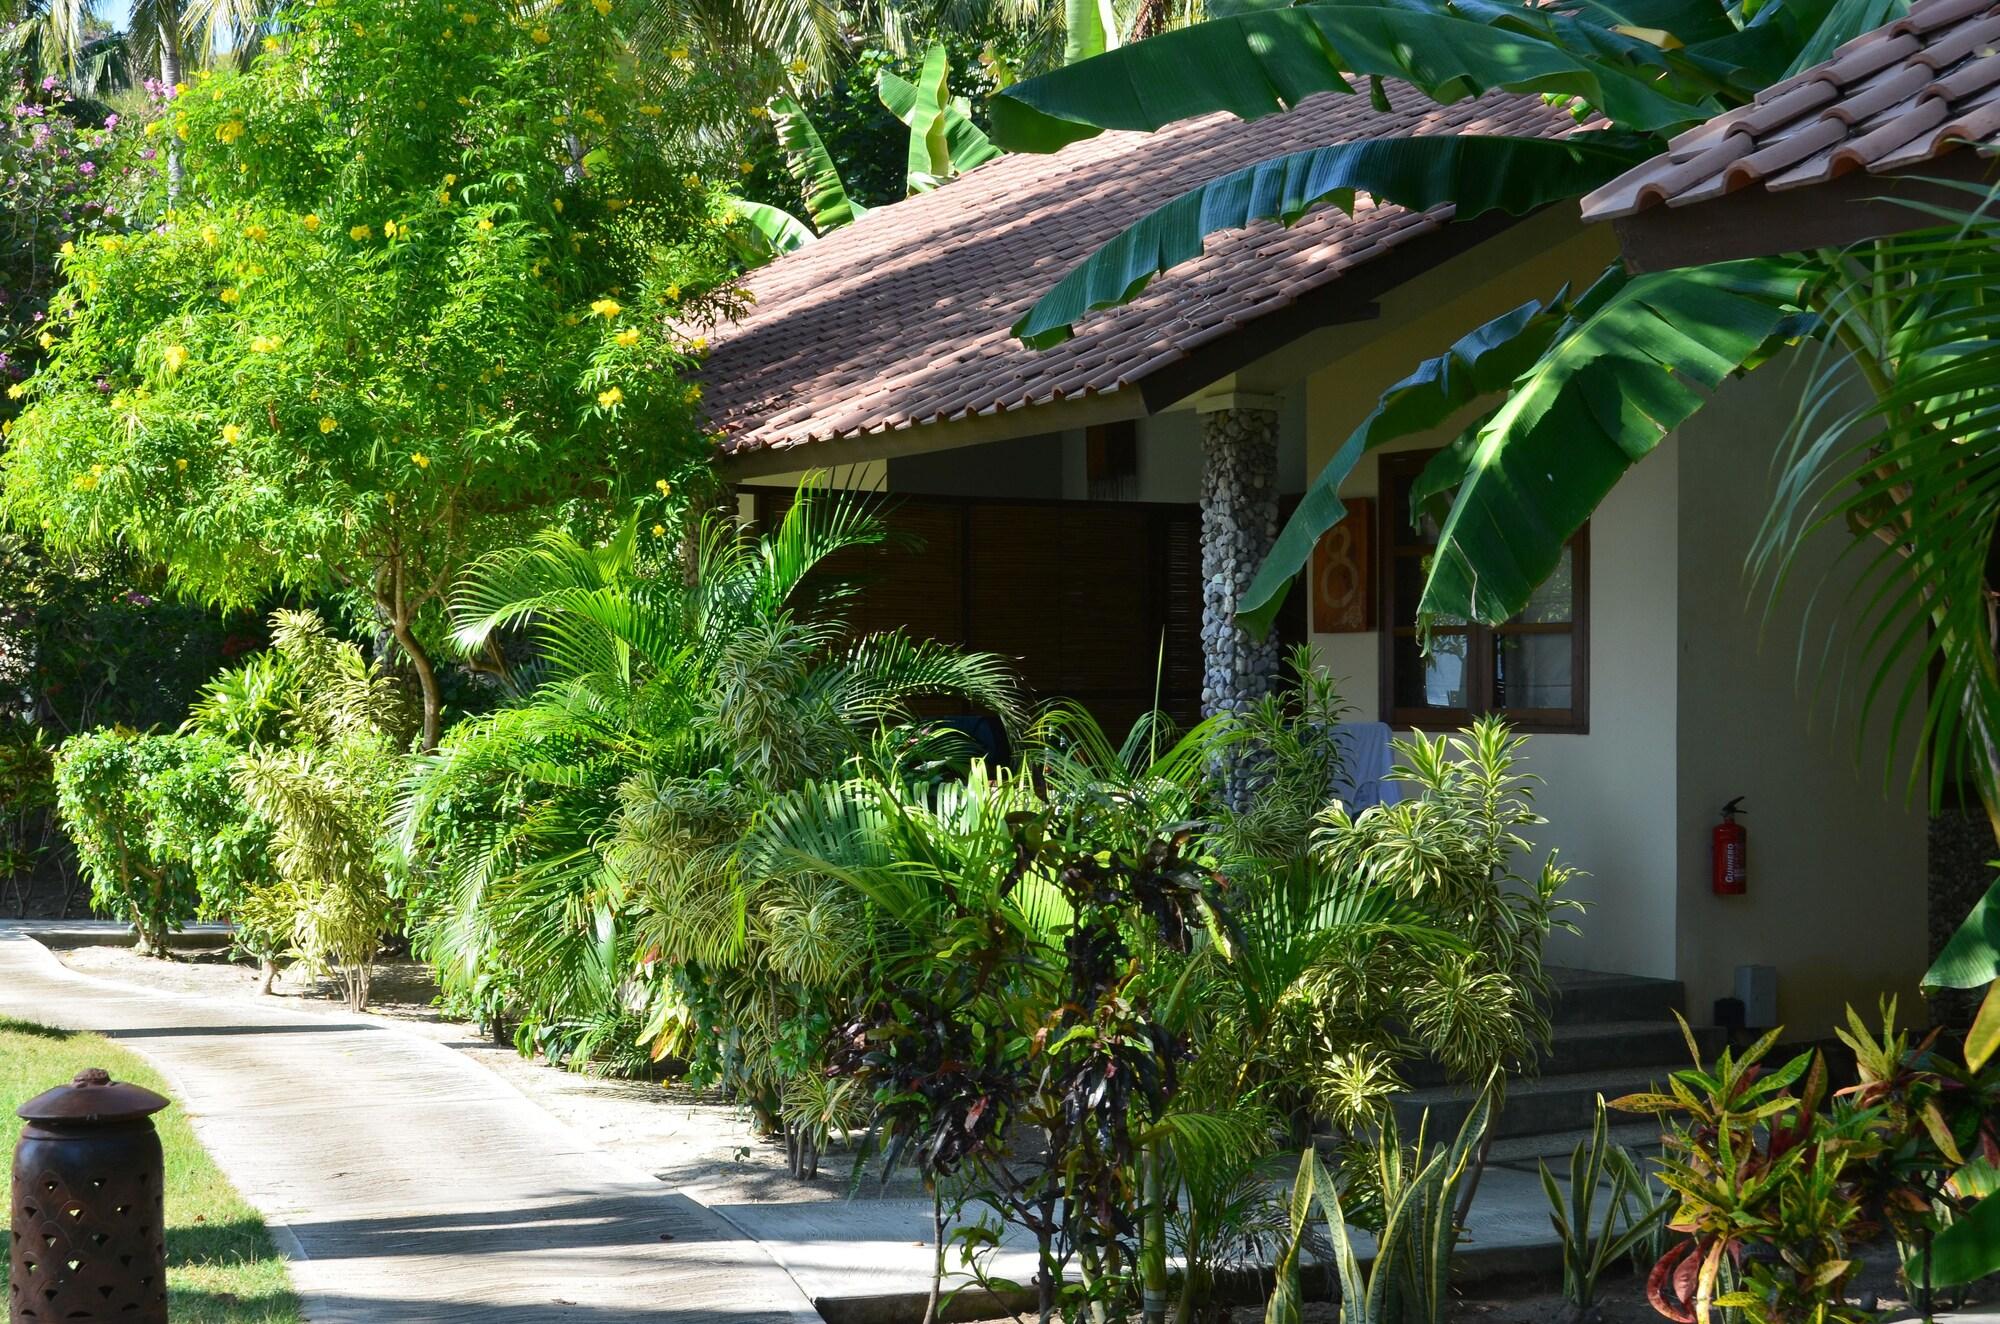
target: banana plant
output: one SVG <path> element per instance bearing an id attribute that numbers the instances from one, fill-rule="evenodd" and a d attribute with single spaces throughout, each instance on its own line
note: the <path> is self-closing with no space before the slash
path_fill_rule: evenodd
<path id="1" fill-rule="evenodd" d="M 780 207 L 739 197 L 729 200 L 748 234 L 748 255 L 759 262 L 797 250 L 825 234 L 862 218 L 870 210 L 852 195 L 808 113 L 793 97 L 781 96 L 771 101 L 770 112 L 789 172 L 802 190 L 807 214 L 805 220 Z M 877 77 L 877 96 L 910 131 L 906 171 L 906 196 L 913 196 L 933 189 L 1003 154 L 972 120 L 970 101 L 949 93 L 949 57 L 942 42 L 930 47 L 915 83 L 885 69 Z"/>

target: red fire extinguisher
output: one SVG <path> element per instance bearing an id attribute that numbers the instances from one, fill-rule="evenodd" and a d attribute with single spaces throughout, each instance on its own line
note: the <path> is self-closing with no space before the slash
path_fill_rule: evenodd
<path id="1" fill-rule="evenodd" d="M 1747 831 L 1736 819 L 1737 814 L 1748 812 L 1741 808 L 1742 797 L 1736 797 L 1722 808 L 1722 821 L 1712 831 L 1712 888 L 1716 895 L 1740 895 L 1745 893 L 1747 884 Z"/>

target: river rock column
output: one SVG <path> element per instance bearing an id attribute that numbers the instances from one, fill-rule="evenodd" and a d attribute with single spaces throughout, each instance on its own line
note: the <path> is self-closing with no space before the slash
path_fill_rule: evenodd
<path id="1" fill-rule="evenodd" d="M 1277 479 L 1278 415 L 1271 401 L 1246 406 L 1241 397 L 1228 397 L 1226 404 L 1203 412 L 1204 466 L 1201 491 L 1203 597 L 1203 660 L 1202 708 L 1205 716 L 1247 710 L 1269 692 L 1279 667 L 1276 639 L 1258 640 L 1236 623 L 1236 606 L 1276 539 L 1278 506 Z M 1241 774 L 1232 769 L 1228 775 L 1230 801 L 1239 802 L 1246 791 Z"/>

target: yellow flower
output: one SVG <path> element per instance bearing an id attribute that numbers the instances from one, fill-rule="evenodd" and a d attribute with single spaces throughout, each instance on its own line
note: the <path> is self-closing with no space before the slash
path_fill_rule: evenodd
<path id="1" fill-rule="evenodd" d="M 26 394 L 26 387 L 20 383 L 11 384 L 7 389 L 7 396 L 11 399 L 20 399 Z"/>
<path id="2" fill-rule="evenodd" d="M 558 127 L 566 125 L 569 118 L 565 115 L 557 115 L 552 117 L 551 123 Z"/>
<path id="3" fill-rule="evenodd" d="M 658 105 L 648 103 L 638 107 L 639 113 L 646 116 L 653 117 L 660 116 L 663 112 L 663 108 Z"/>
<path id="4" fill-rule="evenodd" d="M 143 135 L 147 137 L 155 136 L 161 127 L 161 121 L 155 120 L 147 123 L 144 128 Z"/>
<path id="5" fill-rule="evenodd" d="M 412 463 L 421 470 L 427 469 L 431 461 L 429 456 L 421 452 L 414 452 L 410 457 Z"/>
<path id="6" fill-rule="evenodd" d="M 444 178 L 443 183 L 448 187 L 454 186 L 458 178 L 455 173 L 448 173 Z"/>
<path id="7" fill-rule="evenodd" d="M 621 305 L 613 299 L 607 298 L 602 298 L 592 302 L 590 307 L 593 314 L 609 319 L 617 316 L 622 310 Z"/>
<path id="8" fill-rule="evenodd" d="M 708 347 L 708 343 L 705 337 L 700 336 L 696 336 L 689 342 L 691 351 L 697 354 L 701 354 L 705 353 Z"/>
<path id="9" fill-rule="evenodd" d="M 478 220 L 476 227 L 480 232 L 487 232 L 493 229 L 493 222 L 488 218 L 483 217 Z"/>
<path id="10" fill-rule="evenodd" d="M 754 171 L 754 164 L 750 161 L 746 159 L 738 161 L 738 167 L 739 173 L 747 176 Z"/>
<path id="11" fill-rule="evenodd" d="M 476 25 L 478 19 L 477 14 L 471 10 L 465 10 L 459 16 L 460 22 L 468 26 Z"/>
<path id="12" fill-rule="evenodd" d="M 38 338 L 38 343 L 41 348 L 45 350 L 49 349 L 54 345 L 55 341 L 54 337 L 51 333 L 44 331 Z"/>
<path id="13" fill-rule="evenodd" d="M 802 76 L 808 72 L 809 65 L 803 58 L 794 58 L 787 66 L 790 72 L 796 76 Z"/>
<path id="14" fill-rule="evenodd" d="M 560 198 L 553 199 L 553 209 L 559 214 L 564 211 L 564 201 Z"/>
<path id="15" fill-rule="evenodd" d="M 762 105 L 752 105 L 749 110 L 749 114 L 755 119 L 764 119 L 768 117 L 769 113 L 768 109 Z"/>
<path id="16" fill-rule="evenodd" d="M 65 241 L 60 248 L 60 253 L 65 256 L 73 256 L 76 250 L 73 242 L 69 241 Z"/>
<path id="17" fill-rule="evenodd" d="M 684 177 L 683 182 L 686 187 L 692 190 L 699 190 L 702 186 L 702 181 L 699 175 L 692 173 Z"/>
<path id="18" fill-rule="evenodd" d="M 224 445 L 234 445 L 241 439 L 242 433 L 241 427 L 234 423 L 224 424 L 221 433 L 221 439 Z"/>
<path id="19" fill-rule="evenodd" d="M 322 416 L 318 422 L 319 431 L 323 434 L 330 433 L 336 429 L 338 425 L 337 421 L 331 416 Z"/>
<path id="20" fill-rule="evenodd" d="M 641 336 L 638 328 L 628 327 L 616 333 L 615 340 L 620 346 L 629 347 L 636 344 Z"/>
<path id="21" fill-rule="evenodd" d="M 254 337 L 251 342 L 252 351 L 260 354 L 273 352 L 281 346 L 282 342 L 280 337 L 268 335 L 259 335 Z"/>
<path id="22" fill-rule="evenodd" d="M 669 300 L 677 301 L 680 296 L 680 288 L 678 283 L 669 283 L 666 288 L 666 294 Z"/>
<path id="23" fill-rule="evenodd" d="M 99 477 L 94 474 L 79 475 L 73 480 L 73 484 L 78 490 L 87 491 L 94 490 L 99 484 Z"/>
<path id="24" fill-rule="evenodd" d="M 691 405 L 699 402 L 702 396 L 702 390 L 699 384 L 689 384 L 684 388 L 683 396 L 684 402 Z"/>
<path id="25" fill-rule="evenodd" d="M 280 48 L 280 43 L 277 38 L 270 36 L 265 36 L 262 41 L 262 48 L 267 52 L 275 52 Z"/>
<path id="26" fill-rule="evenodd" d="M 358 224 L 351 227 L 349 231 L 350 239 L 357 241 L 363 241 L 372 237 L 372 228 L 364 224 Z"/>
<path id="27" fill-rule="evenodd" d="M 449 205 L 451 201 L 451 197 L 448 189 L 439 189 L 435 195 L 440 205 Z"/>
<path id="28" fill-rule="evenodd" d="M 385 237 L 392 238 L 398 233 L 398 228 L 397 223 L 392 220 L 388 220 L 383 223 L 383 232 Z"/>
<path id="29" fill-rule="evenodd" d="M 260 224 L 253 224 L 246 227 L 243 232 L 245 237 L 253 241 L 260 241 L 267 237 L 268 232 L 266 228 Z"/>
<path id="30" fill-rule="evenodd" d="M 611 13 L 612 5 L 611 0 L 593 0 L 593 6 L 600 16 L 607 16 Z"/>
<path id="31" fill-rule="evenodd" d="M 240 292 L 234 287 L 225 287 L 218 296 L 224 304 L 236 304 L 240 299 Z"/>
<path id="32" fill-rule="evenodd" d="M 624 397 L 622 391 L 619 387 L 613 386 L 598 394 L 597 399 L 600 406 L 608 409 L 615 407 L 621 403 Z"/>
<path id="33" fill-rule="evenodd" d="M 174 344 L 167 347 L 164 352 L 163 359 L 168 372 L 177 372 L 185 365 L 189 358 L 189 353 L 184 346 Z"/>
<path id="34" fill-rule="evenodd" d="M 219 141 L 225 144 L 232 144 L 243 136 L 245 127 L 242 121 L 237 119 L 233 119 L 225 122 L 217 128 L 216 135 Z"/>
<path id="35" fill-rule="evenodd" d="M 593 107 L 584 109 L 583 116 L 593 123 L 601 126 L 606 123 L 605 117 L 600 111 Z"/>
<path id="36" fill-rule="evenodd" d="M 202 241 L 205 245 L 213 247 L 219 242 L 219 233 L 213 225 L 204 225 L 199 232 Z"/>
<path id="37" fill-rule="evenodd" d="M 551 35 L 546 27 L 536 27 L 531 34 L 532 39 L 538 44 L 548 44 L 551 39 Z"/>
<path id="38" fill-rule="evenodd" d="M 656 480 L 655 486 L 662 496 L 670 495 L 671 491 L 671 485 L 665 478 Z"/>
<path id="39" fill-rule="evenodd" d="M 656 537 L 664 536 L 666 531 L 665 526 L 659 523 L 655 523 L 652 527 L 651 532 Z"/>
<path id="40" fill-rule="evenodd" d="M 308 233 L 316 232 L 321 224 L 320 218 L 315 213 L 308 213 L 301 218 L 301 224 Z"/>
<path id="41" fill-rule="evenodd" d="M 103 238 L 102 245 L 106 253 L 117 253 L 122 248 L 122 242 L 119 236 L 113 235 Z"/>
<path id="42" fill-rule="evenodd" d="M 184 458 L 176 458 L 175 463 L 176 470 L 180 472 L 185 472 L 188 467 L 188 461 Z"/>

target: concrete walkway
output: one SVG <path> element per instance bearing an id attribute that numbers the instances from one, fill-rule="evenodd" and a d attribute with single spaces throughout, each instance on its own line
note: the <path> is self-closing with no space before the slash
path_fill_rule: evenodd
<path id="1" fill-rule="evenodd" d="M 716 1213 L 640 1174 L 629 1174 L 495 1076 L 441 1045 L 364 1018 L 312 1014 L 136 988 L 76 975 L 18 927 L 0 926 L 0 1016 L 104 1034 L 142 1053 L 166 1074 L 217 1162 L 299 1256 L 292 1273 L 311 1324 L 418 1324 L 433 1321 L 534 1324 L 544 1321 L 818 1321 L 808 1298 L 765 1249 Z"/>

